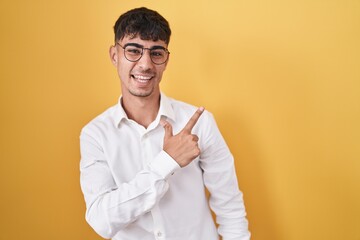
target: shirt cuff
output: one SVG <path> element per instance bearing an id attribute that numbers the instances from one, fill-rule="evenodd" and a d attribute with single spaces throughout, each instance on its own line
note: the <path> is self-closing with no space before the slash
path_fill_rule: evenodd
<path id="1" fill-rule="evenodd" d="M 180 169 L 180 165 L 169 155 L 164 151 L 161 151 L 156 157 L 149 165 L 150 169 L 162 177 L 162 178 L 166 179 L 178 169 Z"/>

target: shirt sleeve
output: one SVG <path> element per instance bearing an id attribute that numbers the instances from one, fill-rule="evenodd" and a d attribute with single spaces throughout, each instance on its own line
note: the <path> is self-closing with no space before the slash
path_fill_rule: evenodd
<path id="1" fill-rule="evenodd" d="M 80 136 L 80 149 L 81 153 L 80 170 L 80 182 L 86 204 L 86 219 L 89 224 L 98 234 L 104 238 L 112 238 L 117 232 L 136 220 L 141 216 L 150 211 L 164 195 L 168 189 L 168 184 L 166 180 L 179 166 L 167 153 L 163 151 L 159 153 L 147 168 L 139 172 L 131 181 L 117 185 L 114 180 L 110 169 L 101 146 L 95 137 L 89 132 L 83 130 Z"/>
<path id="2" fill-rule="evenodd" d="M 233 157 L 224 140 L 220 132 L 212 115 L 208 113 L 204 117 L 203 130 L 201 135 L 204 140 L 202 147 L 201 145 L 202 152 L 200 158 L 200 165 L 203 170 L 204 183 L 210 194 L 209 203 L 216 216 L 216 221 L 219 225 L 218 232 L 222 237 L 223 240 L 250 240 L 250 235 L 242 193 L 239 189 L 235 169 Z"/>

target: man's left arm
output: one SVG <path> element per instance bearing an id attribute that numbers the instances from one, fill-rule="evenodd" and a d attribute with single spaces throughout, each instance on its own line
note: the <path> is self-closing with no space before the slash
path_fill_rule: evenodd
<path id="1" fill-rule="evenodd" d="M 218 232 L 224 240 L 232 239 L 233 240 L 250 240 L 250 233 L 248 229 L 248 222 L 246 218 L 246 213 L 242 193 L 239 189 L 234 163 L 234 159 L 219 130 L 213 117 L 210 113 L 206 112 L 203 114 L 200 132 L 201 130 L 200 145 L 201 152 L 200 159 L 200 165 L 203 170 L 203 176 L 205 185 L 210 193 L 209 203 L 211 208 L 216 215 L 216 221 L 219 225 Z"/>

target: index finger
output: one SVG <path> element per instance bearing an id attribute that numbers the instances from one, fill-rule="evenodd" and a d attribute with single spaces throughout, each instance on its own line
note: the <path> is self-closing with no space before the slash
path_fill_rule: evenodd
<path id="1" fill-rule="evenodd" d="M 190 119 L 184 128 L 184 129 L 182 130 L 190 133 L 200 117 L 204 111 L 204 107 L 199 107 L 201 108 L 198 108 L 196 112 L 194 114 Z"/>

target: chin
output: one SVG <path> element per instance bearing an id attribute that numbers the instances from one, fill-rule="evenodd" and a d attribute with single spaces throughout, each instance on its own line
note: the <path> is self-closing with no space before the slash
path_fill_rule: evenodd
<path id="1" fill-rule="evenodd" d="M 151 96 L 153 93 L 153 91 L 133 91 L 129 90 L 129 93 L 134 96 L 139 97 L 145 97 L 143 98 Z"/>

